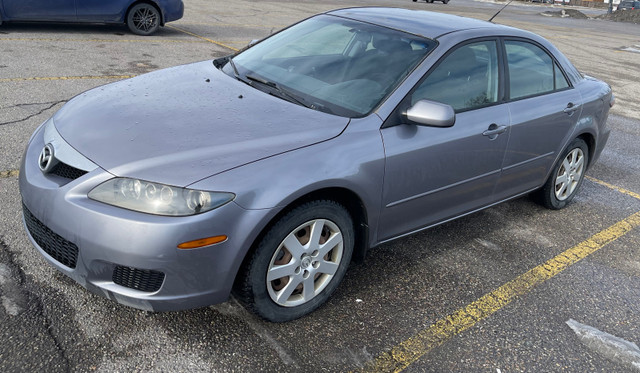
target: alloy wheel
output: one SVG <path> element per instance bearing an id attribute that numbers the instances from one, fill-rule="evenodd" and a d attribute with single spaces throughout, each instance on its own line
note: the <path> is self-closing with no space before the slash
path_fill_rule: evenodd
<path id="1" fill-rule="evenodd" d="M 560 201 L 566 200 L 576 189 L 582 177 L 584 170 L 584 154 L 581 148 L 575 148 L 567 154 L 556 174 L 555 185 L 555 196 Z"/>
<path id="2" fill-rule="evenodd" d="M 280 306 L 289 307 L 297 306 L 308 302 L 320 294 L 331 281 L 339 267 L 343 256 L 343 236 L 337 225 L 329 220 L 321 219 L 315 219 L 299 226 L 287 235 L 276 250 L 272 257 L 268 268 L 266 281 L 268 292 L 272 300 Z"/>

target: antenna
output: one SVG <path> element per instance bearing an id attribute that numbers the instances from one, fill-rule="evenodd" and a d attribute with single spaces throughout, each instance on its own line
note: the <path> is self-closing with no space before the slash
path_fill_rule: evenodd
<path id="1" fill-rule="evenodd" d="M 511 0 L 506 4 L 497 12 L 488 20 L 488 22 L 492 22 L 493 19 L 503 10 L 514 0 Z"/>

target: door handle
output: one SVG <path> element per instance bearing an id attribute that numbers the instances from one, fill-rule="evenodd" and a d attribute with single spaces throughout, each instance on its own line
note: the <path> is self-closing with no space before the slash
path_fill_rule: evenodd
<path id="1" fill-rule="evenodd" d="M 483 132 L 482 135 L 485 136 L 489 137 L 491 140 L 495 139 L 499 135 L 507 131 L 507 126 L 503 125 L 499 127 L 496 123 L 490 125 L 488 129 Z"/>
<path id="2" fill-rule="evenodd" d="M 566 108 L 564 109 L 563 110 L 564 113 L 571 115 L 577 110 L 580 108 L 581 104 L 574 104 L 570 102 L 571 103 L 568 103 Z"/>

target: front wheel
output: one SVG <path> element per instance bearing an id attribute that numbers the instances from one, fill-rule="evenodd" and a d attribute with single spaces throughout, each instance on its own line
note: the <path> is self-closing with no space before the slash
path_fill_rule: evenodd
<path id="1" fill-rule="evenodd" d="M 312 312 L 326 301 L 341 281 L 351 260 L 354 244 L 353 222 L 347 210 L 341 205 L 333 201 L 321 200 L 306 203 L 292 210 L 275 223 L 262 240 L 248 262 L 243 266 L 236 287 L 236 292 L 240 300 L 251 310 L 269 321 L 278 322 L 290 321 Z"/>
<path id="2" fill-rule="evenodd" d="M 589 154 L 587 145 L 581 138 L 575 138 L 567 148 L 555 166 L 551 175 L 545 184 L 540 190 L 536 192 L 535 197 L 541 204 L 550 209 L 560 209 L 565 207 L 576 195 L 583 181 L 588 163 Z"/>
<path id="3" fill-rule="evenodd" d="M 160 12 L 152 5 L 144 3 L 140 3 L 131 8 L 127 16 L 127 25 L 132 33 L 145 36 L 155 33 L 160 26 Z"/>

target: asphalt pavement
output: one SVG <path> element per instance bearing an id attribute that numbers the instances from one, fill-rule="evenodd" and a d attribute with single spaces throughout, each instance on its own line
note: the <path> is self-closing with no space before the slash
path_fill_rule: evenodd
<path id="1" fill-rule="evenodd" d="M 132 36 L 124 26 L 40 24 L 2 24 L 0 35 L 0 372 L 102 372 L 125 371 L 305 372 L 388 371 L 433 372 L 640 372 L 640 312 L 640 115 L 638 71 L 640 55 L 632 50 L 640 44 L 640 26 L 606 21 L 541 17 L 539 13 L 559 6 L 513 3 L 495 21 L 537 32 L 555 43 L 582 72 L 610 82 L 618 100 L 609 119 L 612 132 L 609 143 L 572 204 L 561 211 L 549 211 L 523 197 L 371 250 L 365 263 L 352 265 L 339 289 L 326 305 L 307 317 L 285 324 L 267 323 L 244 310 L 236 301 L 185 312 L 151 313 L 128 308 L 90 293 L 49 266 L 32 247 L 23 231 L 17 174 L 23 150 L 33 130 L 76 94 L 98 86 L 158 69 L 223 56 L 319 11 L 354 5 L 385 5 L 425 9 L 487 19 L 503 4 L 466 0 L 453 0 L 448 4 L 390 0 L 250 1 L 186 0 L 186 16 L 149 37 Z M 600 11 L 584 11 L 592 16 Z"/>

